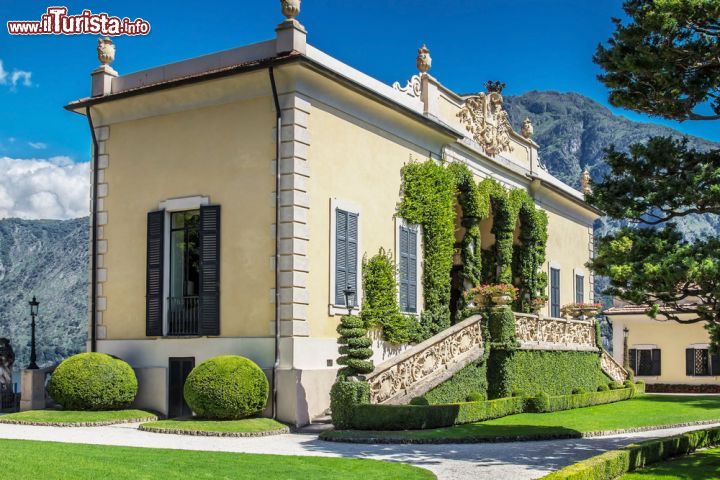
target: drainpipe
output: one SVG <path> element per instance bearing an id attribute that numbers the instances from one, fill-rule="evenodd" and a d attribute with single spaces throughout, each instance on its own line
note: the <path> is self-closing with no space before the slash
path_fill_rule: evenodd
<path id="1" fill-rule="evenodd" d="M 275 225 L 274 229 L 275 237 L 275 276 L 274 280 L 275 312 L 275 355 L 273 368 L 272 383 L 272 418 L 277 419 L 277 399 L 278 395 L 277 386 L 277 374 L 280 362 L 280 280 L 279 276 L 280 268 L 280 234 L 279 230 L 280 216 L 280 192 L 281 180 L 280 159 L 281 137 L 281 112 L 274 73 L 274 69 L 271 65 L 268 70 L 271 84 L 276 116 L 275 175 Z"/>
<path id="2" fill-rule="evenodd" d="M 97 352 L 96 316 L 97 280 L 97 243 L 96 238 L 98 225 L 97 224 L 97 195 L 98 173 L 98 160 L 99 156 L 97 139 L 89 105 L 86 109 L 86 115 L 91 133 L 93 148 L 93 156 L 91 198 L 91 243 L 90 248 L 91 252 L 90 265 L 91 270 L 90 279 L 91 283 L 90 314 L 90 348 L 91 352 Z"/>

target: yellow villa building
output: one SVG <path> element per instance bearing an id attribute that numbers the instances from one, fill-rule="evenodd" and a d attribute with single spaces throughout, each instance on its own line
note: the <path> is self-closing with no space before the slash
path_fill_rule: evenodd
<path id="1" fill-rule="evenodd" d="M 349 286 L 357 292 L 352 313 L 362 305 L 362 257 L 386 248 L 404 262 L 400 304 L 404 312 L 418 315 L 423 310 L 423 230 L 397 216 L 402 167 L 409 162 L 431 160 L 444 164 L 466 164 L 477 180 L 491 177 L 509 189 L 525 189 L 549 218 L 546 261 L 542 269 L 548 276 L 548 301 L 540 316 L 559 317 L 561 304 L 592 301 L 593 277 L 585 266 L 593 252 L 593 223 L 601 213 L 585 203 L 583 194 L 553 177 L 541 164 L 529 119 L 519 133 L 513 130 L 503 109 L 501 86 L 489 84 L 490 89 L 468 97 L 452 91 L 429 73 L 431 61 L 429 50 L 422 47 L 416 63 L 419 71 L 407 81 L 389 86 L 308 44 L 305 28 L 290 14 L 270 40 L 124 75 L 111 68 L 116 48 L 108 39 L 99 41 L 100 66 L 92 74 L 92 94 L 65 107 L 88 118 L 92 134 L 94 158 L 93 181 L 90 349 L 119 356 L 135 367 L 140 385 L 136 405 L 172 416 L 189 414 L 181 396 L 184 378 L 194 365 L 210 357 L 227 354 L 244 355 L 260 365 L 274 384 L 274 409 L 280 420 L 303 426 L 329 409 L 329 390 L 336 376 L 338 351 L 336 326 L 347 308 L 343 291 Z M 376 365 L 401 353 L 404 348 L 375 341 L 373 348 Z M 483 249 L 494 241 L 489 222 L 482 223 Z"/>
<path id="2" fill-rule="evenodd" d="M 710 338 L 704 322 L 682 324 L 672 320 L 663 320 L 663 315 L 658 315 L 658 319 L 651 318 L 647 313 L 647 307 L 619 302 L 604 312 L 611 322 L 613 329 L 613 357 L 621 364 L 625 361 L 623 357 L 627 351 L 627 365 L 637 378 L 646 382 L 648 391 L 653 392 L 686 393 L 720 393 L 720 356 L 710 352 Z M 683 320 L 689 320 L 695 317 L 692 313 L 679 313 L 668 309 L 669 314 L 675 314 Z"/>

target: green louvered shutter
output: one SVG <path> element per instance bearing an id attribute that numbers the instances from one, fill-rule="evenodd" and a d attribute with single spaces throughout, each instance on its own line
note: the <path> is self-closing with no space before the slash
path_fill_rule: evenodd
<path id="1" fill-rule="evenodd" d="M 403 226 L 399 227 L 399 256 L 400 263 L 399 267 L 400 285 L 400 308 L 402 312 L 415 313 L 417 310 L 417 231 Z"/>
<path id="2" fill-rule="evenodd" d="M 161 210 L 147 213 L 147 246 L 146 295 L 146 336 L 163 336 L 163 320 L 164 300 L 163 296 L 164 276 L 164 237 L 165 231 L 164 227 L 165 211 Z"/>
<path id="3" fill-rule="evenodd" d="M 199 335 L 215 336 L 220 335 L 220 305 L 219 301 L 220 287 L 220 205 L 209 205 L 200 207 L 200 259 L 201 263 L 199 292 L 200 303 Z"/>
<path id="4" fill-rule="evenodd" d="M 357 267 L 358 253 L 358 214 L 345 211 L 340 209 L 336 209 L 336 231 L 335 274 L 335 305 L 345 305 L 345 300 L 344 291 L 349 285 L 356 293 L 358 290 L 358 285 L 357 281 L 358 275 Z"/>

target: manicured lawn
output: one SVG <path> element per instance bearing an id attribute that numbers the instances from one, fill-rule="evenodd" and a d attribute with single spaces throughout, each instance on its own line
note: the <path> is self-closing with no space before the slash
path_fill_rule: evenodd
<path id="1" fill-rule="evenodd" d="M 140 448 L 12 440 L 0 440 L 0 470 L 4 479 L 45 479 L 49 480 L 110 478 L 114 480 L 159 479 L 165 480 L 194 478 L 211 479 L 309 479 L 318 480 L 370 478 L 374 480 L 386 479 L 421 480 L 435 479 L 435 475 L 426 470 L 404 464 L 357 459 L 287 456 Z"/>
<path id="2" fill-rule="evenodd" d="M 183 419 L 161 420 L 142 424 L 140 428 L 144 430 L 169 430 L 178 433 L 174 431 L 204 432 L 226 434 L 247 434 L 271 432 L 283 431 L 287 431 L 287 427 L 283 424 L 268 418 L 251 418 L 247 419 L 219 421 L 215 420 Z"/>
<path id="3" fill-rule="evenodd" d="M 648 480 L 652 479 L 661 480 L 679 479 L 686 480 L 703 480 L 720 478 L 720 448 L 715 448 L 702 451 L 700 451 L 685 457 L 681 457 L 664 462 L 656 464 L 650 467 L 627 474 L 622 477 L 623 480 Z"/>
<path id="4" fill-rule="evenodd" d="M 21 412 L 0 416 L 0 423 L 19 423 L 62 424 L 111 423 L 115 422 L 120 423 L 132 420 L 153 420 L 157 419 L 156 415 L 150 412 L 132 409 L 112 411 L 79 411 L 49 409 L 45 410 L 36 410 Z"/>
<path id="5" fill-rule="evenodd" d="M 664 426 L 689 422 L 715 420 L 720 421 L 720 396 L 696 396 L 642 395 L 631 400 L 579 409 L 540 414 L 532 413 L 519 414 L 488 421 L 437 429 L 395 432 L 335 431 L 326 432 L 322 438 L 332 439 L 351 438 L 361 440 L 376 439 L 396 441 L 405 440 L 423 442 L 468 442 L 507 438 L 533 438 L 553 436 L 573 437 L 585 433 L 654 426 Z"/>

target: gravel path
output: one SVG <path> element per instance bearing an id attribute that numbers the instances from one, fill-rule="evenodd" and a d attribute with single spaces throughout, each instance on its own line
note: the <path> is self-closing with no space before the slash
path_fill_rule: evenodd
<path id="1" fill-rule="evenodd" d="M 368 445 L 348 444 L 320 441 L 316 435 L 289 434 L 267 437 L 245 438 L 203 437 L 163 434 L 139 431 L 136 424 L 125 424 L 112 426 L 67 428 L 0 424 L 0 438 L 143 447 L 272 454 L 368 458 L 408 463 L 431 470 L 441 479 L 509 479 L 516 480 L 538 478 L 551 471 L 610 449 L 620 447 L 638 440 L 677 434 L 687 431 L 715 426 L 719 424 L 659 430 L 595 438 L 526 442 L 482 444 L 406 445 Z"/>

